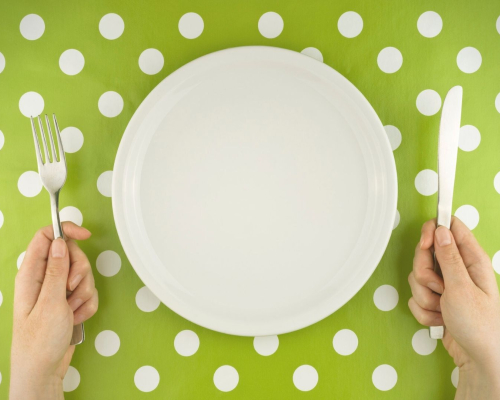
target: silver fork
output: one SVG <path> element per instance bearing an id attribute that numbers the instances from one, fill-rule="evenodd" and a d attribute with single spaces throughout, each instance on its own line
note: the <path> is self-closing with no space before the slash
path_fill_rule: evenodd
<path id="1" fill-rule="evenodd" d="M 55 114 L 53 114 L 54 129 L 56 133 L 59 152 L 57 155 L 49 118 L 45 114 L 45 120 L 48 134 L 51 146 L 51 158 L 49 158 L 49 152 L 45 135 L 44 127 L 40 116 L 37 117 L 44 150 L 45 162 L 43 162 L 38 136 L 33 117 L 30 117 L 35 147 L 39 175 L 44 186 L 50 196 L 52 220 L 54 235 L 54 239 L 65 237 L 61 226 L 58 207 L 59 199 L 59 194 L 66 180 L 67 174 L 67 167 L 59 129 Z M 73 334 L 70 344 L 76 345 L 82 343 L 85 337 L 83 323 L 73 327 Z"/>

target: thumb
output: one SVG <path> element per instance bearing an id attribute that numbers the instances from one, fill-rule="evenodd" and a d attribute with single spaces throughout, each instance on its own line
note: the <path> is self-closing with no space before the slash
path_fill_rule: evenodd
<path id="1" fill-rule="evenodd" d="M 45 275 L 41 290 L 40 297 L 50 300 L 54 300 L 58 301 L 66 299 L 66 287 L 70 264 L 68 250 L 66 243 L 61 237 L 53 241 L 50 248 Z"/>
<path id="2" fill-rule="evenodd" d="M 464 263 L 453 236 L 450 230 L 444 226 L 440 226 L 436 229 L 435 234 L 434 247 L 436 256 L 442 271 L 445 286 L 452 286 L 458 284 L 463 285 L 464 283 L 471 282 L 471 280 L 466 267 Z"/>

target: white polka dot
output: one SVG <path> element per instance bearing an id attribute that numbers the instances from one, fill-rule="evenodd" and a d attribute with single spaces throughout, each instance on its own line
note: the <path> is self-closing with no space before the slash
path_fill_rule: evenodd
<path id="1" fill-rule="evenodd" d="M 389 125 L 384 126 L 384 127 L 393 151 L 397 149 L 400 145 L 402 140 L 402 136 L 400 131 L 397 127 L 390 125 Z"/>
<path id="2" fill-rule="evenodd" d="M 480 52 L 476 49 L 472 47 L 467 47 L 459 51 L 457 58 L 457 64 L 459 68 L 462 72 L 469 73 L 473 73 L 477 71 L 480 67 L 482 62 L 482 58 Z"/>
<path id="3" fill-rule="evenodd" d="M 82 146 L 84 141 L 84 137 L 82 133 L 78 128 L 74 127 L 65 127 L 61 132 L 61 138 L 63 146 L 65 153 L 74 153 L 78 151 Z"/>
<path id="4" fill-rule="evenodd" d="M 318 61 L 323 62 L 323 56 L 321 52 L 316 48 L 312 47 L 309 47 L 302 50 L 301 53 L 317 60 Z"/>
<path id="5" fill-rule="evenodd" d="M 38 39 L 43 35 L 45 28 L 45 24 L 43 19 L 39 15 L 33 14 L 29 14 L 24 17 L 21 21 L 20 26 L 20 31 L 23 37 L 29 40 L 34 40 Z"/>
<path id="6" fill-rule="evenodd" d="M 315 368 L 309 365 L 302 365 L 295 370 L 293 376 L 293 382 L 296 388 L 302 391 L 309 391 L 315 388 L 318 382 L 319 377 L 317 372 Z"/>
<path id="7" fill-rule="evenodd" d="M 431 354 L 436 348 L 437 344 L 437 340 L 430 338 L 429 329 L 421 329 L 416 332 L 413 336 L 412 341 L 412 347 L 416 353 L 425 356 Z"/>
<path id="8" fill-rule="evenodd" d="M 475 126 L 469 125 L 465 125 L 460 128 L 459 144 L 459 148 L 464 151 L 471 151 L 476 149 L 479 145 L 481 140 L 481 136 L 479 130 Z"/>
<path id="9" fill-rule="evenodd" d="M 498 33 L 500 34 L 500 16 L 499 16 L 496 22 L 496 28 Z"/>
<path id="10" fill-rule="evenodd" d="M 1 291 L 0 292 L 0 307 L 2 305 L 3 301 L 3 295 Z"/>
<path id="11" fill-rule="evenodd" d="M 394 222 L 393 226 L 393 230 L 396 229 L 396 228 L 399 224 L 400 220 L 400 214 L 398 210 L 396 210 L 396 213 Z"/>
<path id="12" fill-rule="evenodd" d="M 39 115 L 43 112 L 44 106 L 44 101 L 42 97 L 39 93 L 33 92 L 27 92 L 22 95 L 19 101 L 19 108 L 22 114 L 26 117 L 34 117 Z"/>
<path id="13" fill-rule="evenodd" d="M 363 20 L 361 16 L 357 13 L 353 11 L 348 11 L 341 15 L 338 21 L 338 29 L 341 34 L 342 35 L 347 38 L 353 38 L 359 35 L 363 28 Z"/>
<path id="14" fill-rule="evenodd" d="M 98 177 L 97 184 L 98 191 L 104 196 L 107 197 L 111 197 L 112 193 L 112 181 L 113 171 L 105 171 Z"/>
<path id="15" fill-rule="evenodd" d="M 0 371 L 0 385 L 2 381 L 2 375 Z"/>
<path id="16" fill-rule="evenodd" d="M 454 387 L 457 388 L 459 381 L 459 368 L 457 367 L 456 366 L 452 372 L 451 377 L 451 381 Z"/>
<path id="17" fill-rule="evenodd" d="M 403 58 L 401 52 L 396 48 L 392 47 L 388 47 L 381 50 L 377 58 L 377 63 L 379 67 L 383 72 L 388 73 L 393 73 L 398 71 L 401 67 L 403 62 Z"/>
<path id="18" fill-rule="evenodd" d="M 428 89 L 423 91 L 417 96 L 416 105 L 419 112 L 426 116 L 430 116 L 436 114 L 440 110 L 441 106 L 441 98 L 437 92 L 430 89 Z"/>
<path id="19" fill-rule="evenodd" d="M 5 140 L 3 132 L 0 129 L 0 151 L 3 148 Z"/>
<path id="20" fill-rule="evenodd" d="M 75 49 L 70 49 L 63 52 L 60 57 L 59 61 L 59 65 L 62 71 L 63 72 L 68 75 L 75 75 L 79 73 L 84 68 L 85 60 L 83 54 L 79 51 Z"/>
<path id="21" fill-rule="evenodd" d="M 77 225 L 81 226 L 83 222 L 83 216 L 81 212 L 78 208 L 71 206 L 67 206 L 60 210 L 60 218 L 61 222 L 66 221 L 70 221 L 76 224 Z"/>
<path id="22" fill-rule="evenodd" d="M 238 385 L 239 379 L 239 375 L 236 369 L 229 365 L 225 365 L 218 368 L 215 372 L 213 377 L 213 381 L 215 385 L 219 390 L 223 392 L 227 392 L 231 391 Z"/>
<path id="23" fill-rule="evenodd" d="M 500 251 L 497 251 L 494 255 L 492 259 L 492 264 L 494 269 L 497 274 L 500 274 Z"/>
<path id="24" fill-rule="evenodd" d="M 0 54 L 0 73 L 3 72 L 6 63 L 4 55 L 1 52 Z"/>
<path id="25" fill-rule="evenodd" d="M 438 188 L 438 176 L 436 172 L 430 169 L 426 169 L 419 172 L 416 177 L 414 183 L 417 191 L 424 196 L 428 196 L 432 195 L 437 192 Z"/>
<path id="26" fill-rule="evenodd" d="M 101 113 L 105 116 L 110 118 L 115 117 L 121 113 L 123 109 L 124 103 L 123 99 L 119 93 L 112 91 L 108 91 L 101 95 L 98 102 L 98 107 Z"/>
<path id="27" fill-rule="evenodd" d="M 345 356 L 350 355 L 357 349 L 358 345 L 358 338 L 356 334 L 352 330 L 346 329 L 342 329 L 336 333 L 333 339 L 333 346 L 336 352 L 341 355 Z"/>
<path id="28" fill-rule="evenodd" d="M 135 300 L 138 307 L 141 311 L 147 312 L 151 312 L 157 309 L 160 304 L 160 300 L 145 286 L 137 291 Z"/>
<path id="29" fill-rule="evenodd" d="M 200 341 L 198 335 L 194 332 L 190 330 L 183 330 L 177 334 L 174 340 L 174 347 L 178 354 L 186 357 L 191 356 L 196 353 L 200 345 Z"/>
<path id="30" fill-rule="evenodd" d="M 4 216 L 1 210 L 0 213 L 0 229 L 3 225 L 4 221 Z"/>
<path id="31" fill-rule="evenodd" d="M 160 380 L 160 376 L 158 372 L 154 367 L 150 366 L 141 366 L 136 372 L 134 378 L 134 382 L 136 386 L 140 391 L 145 392 L 150 392 L 157 388 Z"/>
<path id="32" fill-rule="evenodd" d="M 257 353 L 263 356 L 269 356 L 275 353 L 279 346 L 279 339 L 277 335 L 270 335 L 272 336 L 267 336 L 255 337 L 253 341 L 253 346 Z"/>
<path id="33" fill-rule="evenodd" d="M 376 388 L 382 391 L 387 391 L 391 389 L 396 385 L 398 377 L 395 369 L 389 365 L 385 364 L 377 367 L 374 371 L 372 375 L 372 382 Z"/>
<path id="34" fill-rule="evenodd" d="M 102 36 L 107 39 L 112 40 L 119 38 L 122 34 L 124 30 L 124 22 L 122 18 L 118 15 L 114 13 L 109 13 L 102 17 L 99 23 L 99 30 Z"/>
<path id="35" fill-rule="evenodd" d="M 190 12 L 185 14 L 181 17 L 179 21 L 178 26 L 179 31 L 182 36 L 188 39 L 194 39 L 200 36 L 204 29 L 204 22 L 202 18 L 198 13 Z"/>
<path id="36" fill-rule="evenodd" d="M 63 391 L 65 392 L 69 392 L 73 391 L 79 386 L 80 382 L 80 375 L 78 371 L 73 366 L 69 366 L 65 376 L 63 380 Z"/>
<path id="37" fill-rule="evenodd" d="M 471 205 L 463 205 L 456 210 L 454 215 L 460 219 L 471 231 L 478 225 L 479 221 L 479 214 L 476 208 Z"/>
<path id="38" fill-rule="evenodd" d="M 144 50 L 141 54 L 139 58 L 139 66 L 142 72 L 149 75 L 154 75 L 161 71 L 164 65 L 164 58 L 161 52 L 157 49 L 149 48 L 151 49 Z"/>
<path id="39" fill-rule="evenodd" d="M 97 352 L 101 355 L 107 357 L 112 356 L 117 353 L 120 347 L 120 339 L 118 335 L 114 332 L 110 330 L 104 330 L 97 335 L 95 341 L 95 347 Z"/>
<path id="40" fill-rule="evenodd" d="M 261 16 L 258 22 L 258 28 L 261 35 L 268 39 L 272 39 L 278 37 L 282 33 L 284 26 L 284 22 L 282 18 L 278 13 L 274 12 L 267 12 Z"/>
<path id="41" fill-rule="evenodd" d="M 96 267 L 99 273 L 104 276 L 109 277 L 113 276 L 117 274 L 121 268 L 121 259 L 119 255 L 115 252 L 111 250 L 107 250 L 100 253 L 96 260 Z"/>
<path id="42" fill-rule="evenodd" d="M 383 285 L 378 287 L 374 293 L 373 300 L 377 308 L 382 311 L 389 311 L 395 308 L 398 303 L 399 297 L 397 290 L 393 286 L 389 285 Z"/>
<path id="43" fill-rule="evenodd" d="M 17 269 L 20 269 L 21 266 L 25 256 L 26 252 L 25 250 L 24 252 L 23 252 L 18 256 L 16 264 L 17 264 Z"/>
<path id="44" fill-rule="evenodd" d="M 18 181 L 18 188 L 20 192 L 23 196 L 29 197 L 33 197 L 39 194 L 42 189 L 42 183 L 38 173 L 33 171 L 25 171 L 20 177 Z"/>
<path id="45" fill-rule="evenodd" d="M 500 93 L 496 96 L 495 101 L 495 106 L 498 112 L 500 113 Z"/>
<path id="46" fill-rule="evenodd" d="M 421 35 L 427 38 L 432 38 L 436 36 L 441 32 L 443 25 L 442 19 L 439 14 L 433 11 L 428 11 L 421 14 L 417 22 L 417 28 Z"/>
<path id="47" fill-rule="evenodd" d="M 500 193 L 500 172 L 499 172 L 495 175 L 494 182 L 494 187 L 497 192 Z"/>

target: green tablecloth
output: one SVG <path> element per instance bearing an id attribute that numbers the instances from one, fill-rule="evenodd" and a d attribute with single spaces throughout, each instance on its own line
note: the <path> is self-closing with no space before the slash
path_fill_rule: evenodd
<path id="1" fill-rule="evenodd" d="M 16 264 L 37 228 L 50 224 L 48 197 L 37 182 L 35 160 L 29 121 L 22 113 L 41 111 L 40 96 L 46 113 L 56 112 L 61 128 L 75 127 L 64 132 L 69 173 L 61 198 L 64 217 L 80 222 L 94 233 L 91 239 L 81 244 L 92 264 L 101 302 L 98 313 L 86 323 L 87 341 L 77 348 L 65 386 L 67 399 L 211 399 L 215 398 L 256 399 L 328 398 L 341 399 L 440 399 L 453 397 L 452 373 L 454 366 L 441 344 L 428 340 L 406 306 L 411 293 L 407 281 L 422 222 L 435 216 L 437 142 L 441 100 L 453 85 L 464 86 L 462 129 L 453 209 L 469 224 L 490 257 L 500 250 L 500 154 L 500 78 L 500 2 L 496 1 L 327 1 L 152 1 L 17 1 L 0 2 L 0 265 L 0 398 L 6 398 L 8 391 L 13 292 Z M 188 322 L 148 296 L 141 283 L 122 250 L 114 225 L 110 197 L 110 176 L 117 148 L 129 119 L 146 95 L 167 75 L 193 59 L 216 50 L 243 45 L 267 45 L 307 52 L 339 71 L 362 91 L 380 116 L 390 135 L 398 171 L 400 219 L 379 267 L 361 291 L 335 314 L 308 328 L 279 337 L 279 348 L 270 356 L 261 356 L 254 347 L 253 339 L 216 333 Z M 350 341 L 337 336 L 335 349 L 332 343 L 338 330 L 352 330 L 359 341 L 354 353 Z M 179 336 L 177 349 L 182 353 L 196 350 L 196 335 L 200 344 L 193 356 L 180 355 L 173 344 L 178 333 L 186 329 L 194 332 L 191 337 Z M 217 388 L 234 387 L 236 375 L 218 367 L 229 365 L 237 371 L 237 387 L 225 393 Z M 311 391 L 299 391 L 315 385 L 314 370 L 320 379 Z M 500 253 L 493 262 L 500 273 Z M 100 96 L 111 91 L 119 95 Z"/>

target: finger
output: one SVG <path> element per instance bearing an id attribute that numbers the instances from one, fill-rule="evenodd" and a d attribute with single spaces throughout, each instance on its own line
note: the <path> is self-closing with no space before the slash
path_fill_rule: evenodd
<path id="1" fill-rule="evenodd" d="M 419 245 L 416 246 L 413 262 L 413 274 L 415 279 L 419 284 L 427 287 L 437 293 L 442 294 L 444 289 L 444 282 L 441 276 L 438 275 L 434 270 L 434 259 L 432 247 L 423 248 Z M 433 240 L 434 237 L 434 228 L 430 226 L 433 230 L 431 236 Z M 429 235 L 428 229 L 425 235 Z"/>
<path id="2" fill-rule="evenodd" d="M 458 249 L 453 236 L 450 230 L 444 226 L 439 226 L 435 232 L 434 246 L 437 259 L 441 268 L 445 284 L 447 288 L 452 286 L 458 285 L 462 286 L 468 284 L 472 284 L 472 282 L 466 268 L 461 255 Z"/>
<path id="3" fill-rule="evenodd" d="M 88 275 L 92 275 L 92 271 L 89 260 L 85 254 L 78 246 L 74 241 L 68 239 L 67 243 L 70 259 L 70 269 L 67 284 L 67 290 L 74 291 L 81 281 Z"/>
<path id="4" fill-rule="evenodd" d="M 426 310 L 419 306 L 416 302 L 412 296 L 408 303 L 410 310 L 417 321 L 421 324 L 427 326 L 443 326 L 444 324 L 441 313 L 439 312 Z"/>
<path id="5" fill-rule="evenodd" d="M 491 265 L 491 261 L 489 257 L 480 245 L 474 235 L 464 223 L 458 217 L 452 217 L 451 230 L 458 248 L 468 272 L 473 282 L 481 289 L 487 293 L 496 293 L 498 290 L 494 273 Z"/>
<path id="6" fill-rule="evenodd" d="M 429 249 L 432 245 L 433 247 L 434 237 L 434 232 L 436 228 L 436 218 L 429 220 L 424 223 L 421 230 L 421 238 L 419 243 L 419 247 L 424 250 Z"/>
<path id="7" fill-rule="evenodd" d="M 45 275 L 40 293 L 40 298 L 42 301 L 55 302 L 66 300 L 66 287 L 69 270 L 69 253 L 66 243 L 63 239 L 59 238 L 52 242 L 49 253 Z"/>
<path id="8" fill-rule="evenodd" d="M 76 310 L 83 304 L 89 300 L 93 295 L 95 291 L 95 285 L 93 277 L 91 274 L 87 274 L 80 283 L 67 299 L 70 307 L 72 311 Z"/>
<path id="9" fill-rule="evenodd" d="M 30 296 L 36 300 L 38 297 L 45 274 L 46 263 L 47 263 L 49 249 L 54 237 L 52 225 L 39 229 L 31 241 L 28 247 L 23 261 L 18 274 L 20 274 L 26 291 L 34 295 Z M 62 227 L 67 239 L 72 239 L 83 240 L 89 238 L 91 234 L 88 230 L 71 222 L 63 222 Z"/>
<path id="10" fill-rule="evenodd" d="M 420 284 L 415 280 L 413 272 L 411 272 L 408 279 L 411 288 L 413 297 L 417 304 L 422 308 L 426 310 L 432 311 L 436 311 L 441 312 L 440 303 L 440 296 L 433 291 L 427 287 Z"/>
<path id="11" fill-rule="evenodd" d="M 91 298 L 77 309 L 74 313 L 74 325 L 77 325 L 85 321 L 91 317 L 97 312 L 98 306 L 98 294 L 97 289 L 94 289 L 94 292 Z"/>

